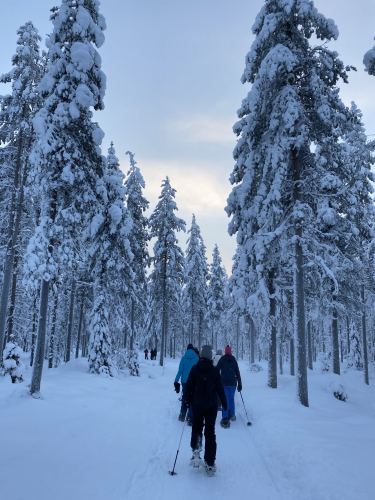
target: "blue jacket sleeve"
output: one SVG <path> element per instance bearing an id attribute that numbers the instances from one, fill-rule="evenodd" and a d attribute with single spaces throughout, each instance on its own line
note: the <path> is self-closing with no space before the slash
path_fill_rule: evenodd
<path id="1" fill-rule="evenodd" d="M 175 381 L 175 382 L 179 382 L 179 380 L 183 372 L 184 364 L 184 357 L 182 357 L 179 365 L 179 369 L 176 376 Z"/>

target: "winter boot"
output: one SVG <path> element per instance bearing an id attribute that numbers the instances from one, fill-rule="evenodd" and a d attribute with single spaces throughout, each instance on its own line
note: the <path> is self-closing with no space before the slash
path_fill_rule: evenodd
<path id="1" fill-rule="evenodd" d="M 234 415 L 230 417 L 230 421 L 233 421 L 231 422 L 236 421 L 236 416 Z"/>
<path id="2" fill-rule="evenodd" d="M 204 475 L 208 477 L 214 477 L 216 474 L 216 467 L 215 463 L 211 465 L 208 465 L 206 461 L 205 464 L 205 468 Z"/>
<path id="3" fill-rule="evenodd" d="M 201 457 L 200 456 L 200 452 L 201 450 L 197 449 L 199 450 L 193 450 L 193 454 L 191 459 L 190 460 L 190 466 L 192 466 L 195 468 L 199 468 L 202 464 L 203 466 L 203 461 Z"/>
<path id="4" fill-rule="evenodd" d="M 185 420 L 185 415 L 187 414 L 180 413 L 178 419 L 180 422 L 184 422 Z"/>
<path id="5" fill-rule="evenodd" d="M 228 417 L 226 418 L 222 418 L 221 422 L 220 423 L 221 426 L 226 429 L 229 428 L 230 428 L 230 421 Z"/>

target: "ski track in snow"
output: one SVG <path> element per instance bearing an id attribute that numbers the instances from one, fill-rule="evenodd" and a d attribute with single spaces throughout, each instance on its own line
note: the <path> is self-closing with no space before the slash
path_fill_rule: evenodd
<path id="1" fill-rule="evenodd" d="M 177 476 L 170 476 L 183 426 L 178 420 L 180 402 L 172 387 L 179 361 L 167 359 L 164 370 L 154 362 L 140 361 L 142 377 L 109 378 L 88 374 L 86 360 L 78 359 L 52 370 L 45 369 L 42 384 L 43 401 L 26 396 L 31 370 L 27 369 L 25 382 L 15 386 L 6 378 L 0 379 L 0 469 L 2 478 L 1 497 L 22 500 L 204 500 L 210 499 L 303 500 L 373 500 L 373 450 L 375 446 L 375 393 L 372 378 L 370 388 L 364 385 L 361 373 L 353 372 L 343 377 L 349 396 L 348 403 L 338 402 L 328 390 L 333 374 L 309 373 L 310 409 L 304 408 L 295 401 L 295 378 L 288 375 L 279 376 L 279 390 L 268 389 L 266 371 L 253 374 L 245 362 L 239 363 L 244 387 L 243 395 L 252 427 L 246 427 L 247 420 L 240 396 L 236 393 L 236 420 L 228 430 L 220 427 L 221 413 L 217 418 L 217 477 L 204 477 L 203 468 L 197 470 L 189 466 L 191 428 L 186 425 L 176 466 Z"/>

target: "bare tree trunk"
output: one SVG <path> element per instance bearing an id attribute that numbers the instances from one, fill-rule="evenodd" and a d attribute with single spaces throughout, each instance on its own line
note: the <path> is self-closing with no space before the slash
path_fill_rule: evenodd
<path id="1" fill-rule="evenodd" d="M 174 329 L 173 342 L 173 359 L 175 359 L 176 349 L 176 332 Z"/>
<path id="2" fill-rule="evenodd" d="M 134 343 L 134 334 L 135 336 L 134 329 L 134 325 L 135 309 L 135 305 L 134 298 L 132 298 L 131 301 L 131 334 L 130 345 L 130 349 L 133 349 Z"/>
<path id="3" fill-rule="evenodd" d="M 294 338 L 291 338 L 290 341 L 290 375 L 294 376 L 295 374 L 295 361 L 294 357 L 295 355 L 294 342 Z"/>
<path id="4" fill-rule="evenodd" d="M 239 357 L 239 316 L 237 313 L 236 330 L 236 358 L 238 361 Z"/>
<path id="5" fill-rule="evenodd" d="M 162 308 L 163 306 L 162 315 L 162 330 L 161 341 L 160 360 L 159 362 L 160 366 L 164 366 L 164 348 L 166 325 L 166 309 L 167 305 L 166 300 L 166 255 L 164 255 L 163 270 L 163 301 Z"/>
<path id="6" fill-rule="evenodd" d="M 5 333 L 9 294 L 12 278 L 15 250 L 16 245 L 19 232 L 21 215 L 21 209 L 23 204 L 24 188 L 26 177 L 26 168 L 24 172 L 24 178 L 20 190 L 19 190 L 21 170 L 21 160 L 23 145 L 23 129 L 21 128 L 19 132 L 16 165 L 13 183 L 13 187 L 11 199 L 8 226 L 6 247 L 4 264 L 3 269 L 3 286 L 0 303 L 0 367 L 4 361 L 2 356 Z M 16 199 L 18 194 L 18 203 Z"/>
<path id="7" fill-rule="evenodd" d="M 340 364 L 339 349 L 338 326 L 338 315 L 336 307 L 335 306 L 333 310 L 332 329 L 332 348 L 333 354 L 332 352 L 333 366 L 333 373 L 336 374 L 340 375 Z M 335 297 L 334 300 L 336 300 Z"/>
<path id="8" fill-rule="evenodd" d="M 30 366 L 33 366 L 34 357 L 36 340 L 36 327 L 37 317 L 36 319 L 37 312 L 37 308 L 36 310 L 37 304 L 37 297 L 34 298 L 33 317 L 32 335 L 31 342 L 31 351 L 30 362 Z"/>
<path id="9" fill-rule="evenodd" d="M 279 370 L 281 376 L 283 373 L 283 360 L 282 343 L 280 339 L 279 346 Z"/>
<path id="10" fill-rule="evenodd" d="M 350 352 L 350 330 L 349 319 L 348 315 L 346 315 L 347 329 L 347 354 L 351 353 Z"/>
<path id="11" fill-rule="evenodd" d="M 250 362 L 251 364 L 255 363 L 255 325 L 252 317 L 250 317 Z"/>
<path id="12" fill-rule="evenodd" d="M 269 343 L 268 368 L 268 386 L 272 388 L 277 388 L 277 347 L 276 322 L 276 304 L 274 280 L 274 270 L 270 270 L 268 273 L 268 290 L 270 298 L 270 313 L 271 329 Z"/>
<path id="13" fill-rule="evenodd" d="M 18 254 L 18 250 L 15 250 L 13 270 L 12 283 L 12 287 L 10 304 L 9 311 L 8 324 L 7 341 L 9 342 L 12 336 L 13 331 L 14 319 L 14 314 L 16 297 L 17 277 Z"/>
<path id="14" fill-rule="evenodd" d="M 313 370 L 313 366 L 312 347 L 312 339 L 311 324 L 311 320 L 309 320 L 307 325 L 308 327 L 308 368 L 311 370 Z"/>
<path id="15" fill-rule="evenodd" d="M 56 322 L 57 316 L 58 298 L 58 294 L 56 290 L 54 297 L 53 312 L 52 318 L 52 322 L 50 338 L 48 366 L 48 368 L 53 368 L 54 352 L 55 340 Z"/>
<path id="16" fill-rule="evenodd" d="M 73 321 L 74 315 L 75 295 L 76 285 L 76 280 L 73 276 L 70 298 L 69 316 L 68 323 L 68 330 L 67 341 L 66 354 L 65 361 L 68 362 L 70 361 L 71 348 L 72 332 Z"/>
<path id="17" fill-rule="evenodd" d="M 79 355 L 79 351 L 81 336 L 82 325 L 84 308 L 85 294 L 85 289 L 83 289 L 81 303 L 80 315 L 79 319 L 79 323 L 77 339 L 76 353 L 75 358 L 77 359 Z"/>
<path id="18" fill-rule="evenodd" d="M 295 245 L 295 262 L 294 285 L 294 324 L 297 355 L 297 393 L 301 404 L 307 407 L 309 406 L 308 399 L 307 367 L 306 356 L 305 312 L 304 299 L 304 275 L 302 247 L 300 239 L 302 238 L 302 219 L 295 220 L 295 234 L 297 238 Z M 294 177 L 295 182 L 294 187 L 294 201 L 296 205 L 300 200 L 299 182 L 300 180 L 300 164 L 298 152 L 293 148 L 293 155 Z"/>
<path id="19" fill-rule="evenodd" d="M 367 339 L 366 326 L 366 313 L 365 306 L 366 308 L 365 301 L 365 289 L 363 284 L 362 286 L 361 293 L 363 309 L 362 318 L 362 338 L 363 350 L 364 372 L 364 380 L 367 385 L 369 385 L 369 380 L 368 359 Z"/>
<path id="20" fill-rule="evenodd" d="M 341 358 L 341 362 L 342 364 L 344 359 L 343 354 L 343 341 L 341 337 L 340 342 L 340 350 Z"/>
<path id="21" fill-rule="evenodd" d="M 45 343 L 47 318 L 48 306 L 49 285 L 48 281 L 43 280 L 41 285 L 40 306 L 39 312 L 38 335 L 35 355 L 35 359 L 30 388 L 31 395 L 40 393 L 40 387 L 43 367 Z"/>

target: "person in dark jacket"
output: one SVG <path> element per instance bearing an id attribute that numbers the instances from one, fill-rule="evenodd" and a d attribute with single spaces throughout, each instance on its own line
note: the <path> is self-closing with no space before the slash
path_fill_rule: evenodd
<path id="1" fill-rule="evenodd" d="M 185 388 L 186 407 L 193 406 L 193 424 L 191 438 L 191 447 L 193 451 L 193 456 L 190 463 L 195 466 L 199 466 L 201 461 L 200 454 L 202 447 L 202 441 L 203 425 L 205 428 L 205 451 L 204 458 L 205 462 L 206 474 L 210 476 L 215 474 L 216 470 L 215 462 L 216 456 L 216 446 L 215 425 L 217 414 L 217 394 L 220 397 L 223 408 L 227 409 L 227 402 L 219 371 L 213 364 L 212 357 L 212 347 L 207 345 L 202 347 L 200 360 L 191 370 Z"/>
<path id="2" fill-rule="evenodd" d="M 242 391 L 242 385 L 240 373 L 237 361 L 231 353 L 231 349 L 228 345 L 225 349 L 225 355 L 221 357 L 217 364 L 217 367 L 220 372 L 223 385 L 227 401 L 228 401 L 228 409 L 223 408 L 221 424 L 224 428 L 230 428 L 230 420 L 236 420 L 234 398 L 236 387 L 239 393 Z"/>
<path id="3" fill-rule="evenodd" d="M 179 381 L 181 377 L 182 390 L 181 409 L 179 417 L 179 420 L 183 422 L 185 419 L 187 409 L 185 405 L 185 388 L 188 377 L 192 367 L 198 362 L 198 357 L 197 357 L 192 344 L 189 344 L 185 353 L 180 362 L 179 367 L 174 383 L 175 390 L 178 394 L 180 391 L 180 385 Z M 193 422 L 193 409 L 189 407 L 188 419 L 187 423 L 191 426 Z"/>
<path id="4" fill-rule="evenodd" d="M 144 352 L 145 356 L 145 360 L 148 360 L 148 352 L 149 352 L 147 348 L 146 348 Z"/>

